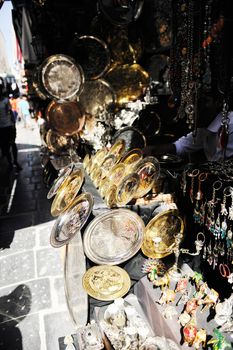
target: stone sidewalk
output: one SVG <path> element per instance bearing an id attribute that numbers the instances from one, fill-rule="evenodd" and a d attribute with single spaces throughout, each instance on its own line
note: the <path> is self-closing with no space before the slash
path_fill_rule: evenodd
<path id="1" fill-rule="evenodd" d="M 51 248 L 49 241 L 50 232 L 54 221 L 50 214 L 51 202 L 46 199 L 47 192 L 42 177 L 42 168 L 40 162 L 40 138 L 37 126 L 32 120 L 33 129 L 28 130 L 23 128 L 21 124 L 17 124 L 17 143 L 19 151 L 19 162 L 24 169 L 18 174 L 14 170 L 10 172 L 4 159 L 0 158 L 0 277 L 0 350 L 54 350 L 59 349 L 59 338 L 74 333 L 75 329 L 67 310 L 64 292 L 63 265 L 60 249 Z"/>

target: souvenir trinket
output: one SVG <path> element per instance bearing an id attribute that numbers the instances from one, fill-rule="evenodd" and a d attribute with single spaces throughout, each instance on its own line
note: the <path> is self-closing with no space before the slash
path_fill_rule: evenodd
<path id="1" fill-rule="evenodd" d="M 201 348 L 201 344 L 204 348 L 205 347 L 206 343 L 206 341 L 207 333 L 205 329 L 199 329 L 197 332 L 195 339 L 193 343 L 193 347 L 198 350 Z"/>
<path id="2" fill-rule="evenodd" d="M 186 312 L 191 315 L 195 315 L 193 314 L 195 313 L 198 306 L 198 300 L 195 298 L 191 298 L 191 299 L 187 301 L 185 308 L 185 312 Z"/>
<path id="3" fill-rule="evenodd" d="M 187 312 L 183 312 L 179 317 L 178 319 L 182 327 L 183 325 L 183 327 L 187 324 L 188 324 L 191 319 L 191 317 Z"/>
<path id="4" fill-rule="evenodd" d="M 69 336 L 65 336 L 64 341 L 64 345 L 66 345 L 65 350 L 75 350 L 75 348 L 73 344 L 73 338 L 70 334 Z"/>
<path id="5" fill-rule="evenodd" d="M 168 274 L 166 273 L 164 276 L 159 279 L 155 280 L 154 280 L 153 284 L 157 287 L 161 287 L 162 291 L 165 287 L 168 287 L 170 283 L 170 278 Z"/>
<path id="6" fill-rule="evenodd" d="M 198 301 L 199 305 L 205 305 L 201 312 L 202 312 L 208 307 L 214 307 L 216 304 L 219 297 L 219 293 L 214 290 L 215 289 L 210 289 L 210 290 L 204 299 L 202 299 Z"/>
<path id="7" fill-rule="evenodd" d="M 176 287 L 175 292 L 185 293 L 188 285 L 188 278 L 181 278 L 177 283 Z"/>
<path id="8" fill-rule="evenodd" d="M 104 345 L 102 337 L 101 329 L 99 327 L 95 322 L 96 321 L 91 321 L 91 323 L 84 327 L 78 328 L 77 333 L 78 343 L 80 348 L 84 350 L 99 350 L 104 349 Z"/>
<path id="9" fill-rule="evenodd" d="M 208 346 L 209 344 L 213 344 L 213 350 L 220 350 L 231 349 L 231 345 L 225 338 L 220 331 L 216 328 L 214 330 L 214 336 L 211 340 L 207 342 Z"/>
<path id="10" fill-rule="evenodd" d="M 192 346 L 197 334 L 197 330 L 196 326 L 195 326 L 193 321 L 191 320 L 189 323 L 184 326 L 183 331 L 184 343 L 188 345 L 188 346 Z"/>
<path id="11" fill-rule="evenodd" d="M 201 273 L 195 272 L 194 271 L 194 275 L 192 277 L 191 276 L 192 282 L 193 280 L 196 285 L 197 287 L 198 285 L 203 279 L 203 277 Z"/>
<path id="12" fill-rule="evenodd" d="M 167 289 L 163 291 L 161 296 L 159 300 L 158 299 L 158 303 L 162 305 L 165 304 L 172 302 L 176 301 L 175 300 L 176 295 L 174 291 L 175 290 L 169 289 Z"/>
<path id="13" fill-rule="evenodd" d="M 164 318 L 168 319 L 172 319 L 174 317 L 178 315 L 178 313 L 175 307 L 170 305 L 168 305 L 162 313 L 162 314 L 164 317 Z"/>
<path id="14" fill-rule="evenodd" d="M 150 258 L 150 259 L 145 260 L 142 267 L 142 271 L 143 273 L 147 273 L 148 275 L 149 280 L 153 282 L 156 279 L 160 276 L 164 275 L 164 274 L 166 270 L 165 266 L 163 262 L 158 260 L 159 259 L 154 259 Z"/>

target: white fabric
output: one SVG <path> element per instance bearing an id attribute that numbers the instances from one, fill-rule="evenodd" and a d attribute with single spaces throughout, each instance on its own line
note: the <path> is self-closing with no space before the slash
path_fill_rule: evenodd
<path id="1" fill-rule="evenodd" d="M 219 161 L 223 159 L 224 155 L 224 150 L 220 147 L 219 143 L 219 139 L 218 132 L 221 126 L 221 121 L 222 115 L 220 112 L 207 128 L 198 128 L 196 137 L 193 137 L 192 133 L 187 134 L 187 135 L 182 137 L 175 142 L 176 152 L 181 157 L 189 153 L 193 153 L 199 150 L 203 149 L 205 155 L 208 161 Z M 228 158 L 233 156 L 233 111 L 228 116 L 230 120 L 229 123 L 229 130 L 228 143 L 226 148 L 226 152 L 225 156 Z"/>

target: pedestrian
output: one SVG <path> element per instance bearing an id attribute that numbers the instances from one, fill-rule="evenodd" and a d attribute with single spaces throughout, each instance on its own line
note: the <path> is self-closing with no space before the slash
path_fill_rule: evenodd
<path id="1" fill-rule="evenodd" d="M 15 142 L 16 136 L 16 130 L 14 117 L 11 108 L 9 100 L 4 94 L 4 90 L 3 85 L 0 85 L 0 147 L 2 151 L 2 155 L 6 157 L 9 164 L 9 168 L 12 169 L 14 164 L 16 167 L 17 171 L 23 170 L 19 164 L 17 159 L 18 153 L 17 147 Z M 13 157 L 13 163 L 12 161 L 11 150 Z"/>
<path id="2" fill-rule="evenodd" d="M 30 122 L 31 117 L 30 114 L 30 106 L 26 95 L 23 95 L 19 102 L 18 107 L 19 105 L 19 114 L 24 124 L 25 129 L 26 128 L 29 128 L 31 123 Z"/>

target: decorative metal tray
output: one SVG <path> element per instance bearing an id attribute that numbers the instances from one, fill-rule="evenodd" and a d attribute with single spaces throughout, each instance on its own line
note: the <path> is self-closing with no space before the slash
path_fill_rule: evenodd
<path id="1" fill-rule="evenodd" d="M 65 152 L 67 153 L 68 149 L 71 147 L 71 143 L 77 147 L 78 147 L 79 142 L 79 138 L 78 134 L 72 135 L 73 136 L 68 136 L 60 135 L 51 129 L 49 129 L 46 134 L 45 139 L 48 149 L 53 153 L 57 154 L 61 154 Z"/>
<path id="2" fill-rule="evenodd" d="M 82 168 L 78 168 L 80 169 L 75 170 L 72 174 L 67 177 L 64 183 L 59 190 L 56 195 L 52 203 L 51 208 L 51 215 L 55 217 L 66 211 L 78 193 L 83 183 L 84 179 L 84 171 Z"/>
<path id="3" fill-rule="evenodd" d="M 105 42 L 96 37 L 92 36 L 88 36 L 84 35 L 74 39 L 74 56 L 77 62 L 80 64 L 83 69 L 86 80 L 94 79 L 92 80 L 97 79 L 104 75 L 104 73 L 108 70 L 110 63 L 110 53 L 108 48 Z"/>
<path id="4" fill-rule="evenodd" d="M 74 63 L 74 61 L 70 56 L 59 54 L 48 57 L 42 64 L 41 67 L 42 83 L 48 95 L 51 99 L 62 100 L 60 101 L 68 100 L 74 98 L 74 96 L 79 94 L 83 86 L 84 80 L 84 75 L 82 69 L 79 65 Z"/>
<path id="5" fill-rule="evenodd" d="M 142 247 L 142 251 L 145 256 L 152 258 L 162 258 L 167 256 L 171 254 L 175 242 L 175 238 L 178 233 L 183 234 L 184 228 L 184 223 L 177 210 L 168 210 L 160 213 L 155 216 L 147 225 L 145 231 Z"/>
<path id="6" fill-rule="evenodd" d="M 51 128 L 61 135 L 69 136 L 76 134 L 83 129 L 85 121 L 85 114 L 83 108 L 79 102 L 71 101 L 66 101 L 61 103 L 53 101 L 48 105 L 46 112 L 46 117 L 48 121 Z"/>
<path id="7" fill-rule="evenodd" d="M 129 291 L 131 284 L 130 278 L 127 272 L 121 268 L 117 266 L 100 265 L 102 266 L 95 266 L 86 271 L 83 277 L 83 286 L 87 293 L 92 297 L 98 300 L 107 301 L 114 300 L 123 296 Z"/>
<path id="8" fill-rule="evenodd" d="M 138 148 L 142 149 L 146 147 L 146 139 L 143 133 L 139 130 L 134 127 L 130 126 L 128 126 L 119 130 L 114 134 L 113 138 L 113 142 L 115 142 L 119 139 L 124 139 L 125 141 L 125 151 L 128 152 L 128 151 L 133 149 Z"/>
<path id="9" fill-rule="evenodd" d="M 134 173 L 131 173 L 124 177 L 118 186 L 116 196 L 116 201 L 118 206 L 123 206 L 130 202 L 135 196 L 136 193 L 140 183 L 140 179 L 138 174 Z"/>
<path id="10" fill-rule="evenodd" d="M 146 157 L 136 164 L 134 168 L 133 169 L 134 172 L 138 174 L 140 179 L 140 183 L 136 193 L 135 196 L 137 198 L 143 197 L 145 195 L 151 190 L 153 186 L 155 181 L 158 179 L 160 172 L 160 166 L 158 160 L 154 157 Z"/>
<path id="11" fill-rule="evenodd" d="M 51 199 L 57 192 L 59 188 L 67 177 L 72 172 L 74 165 L 75 164 L 71 163 L 69 165 L 62 169 L 61 170 L 58 177 L 55 180 L 49 191 L 47 195 L 47 199 Z"/>
<path id="12" fill-rule="evenodd" d="M 141 149 L 137 148 L 136 148 L 127 152 L 121 159 L 121 163 L 125 164 L 125 166 L 130 167 L 130 168 L 134 166 L 143 158 L 143 154 Z"/>
<path id="13" fill-rule="evenodd" d="M 93 198 L 91 194 L 87 192 L 82 194 L 75 198 L 75 201 L 71 202 L 68 208 L 65 213 L 61 214 L 56 221 L 52 229 L 50 237 L 50 242 L 52 246 L 56 248 L 62 246 L 66 244 L 74 237 L 77 232 L 79 232 L 87 220 L 92 210 L 93 204 L 94 203 Z"/>
<path id="14" fill-rule="evenodd" d="M 106 188 L 105 195 L 105 201 L 108 207 L 108 208 L 112 208 L 116 207 L 116 196 L 117 186 L 114 184 L 113 184 L 109 186 L 107 190 Z"/>
<path id="15" fill-rule="evenodd" d="M 121 157 L 125 151 L 125 140 L 123 139 L 118 139 L 111 147 L 108 153 L 110 155 L 114 155 L 117 159 L 121 158 Z"/>
<path id="16" fill-rule="evenodd" d="M 113 166 L 113 167 L 110 171 L 108 175 L 108 179 L 109 183 L 115 184 L 117 186 L 125 175 L 126 173 L 126 166 L 122 163 L 121 162 L 117 164 Z"/>
<path id="17" fill-rule="evenodd" d="M 136 254 L 140 248 L 142 243 L 145 226 L 142 220 L 135 212 L 123 208 L 119 209 L 114 209 L 99 215 L 89 224 L 84 233 L 83 241 L 85 253 L 90 260 L 98 264 L 115 265 L 122 263 L 126 261 Z"/>

